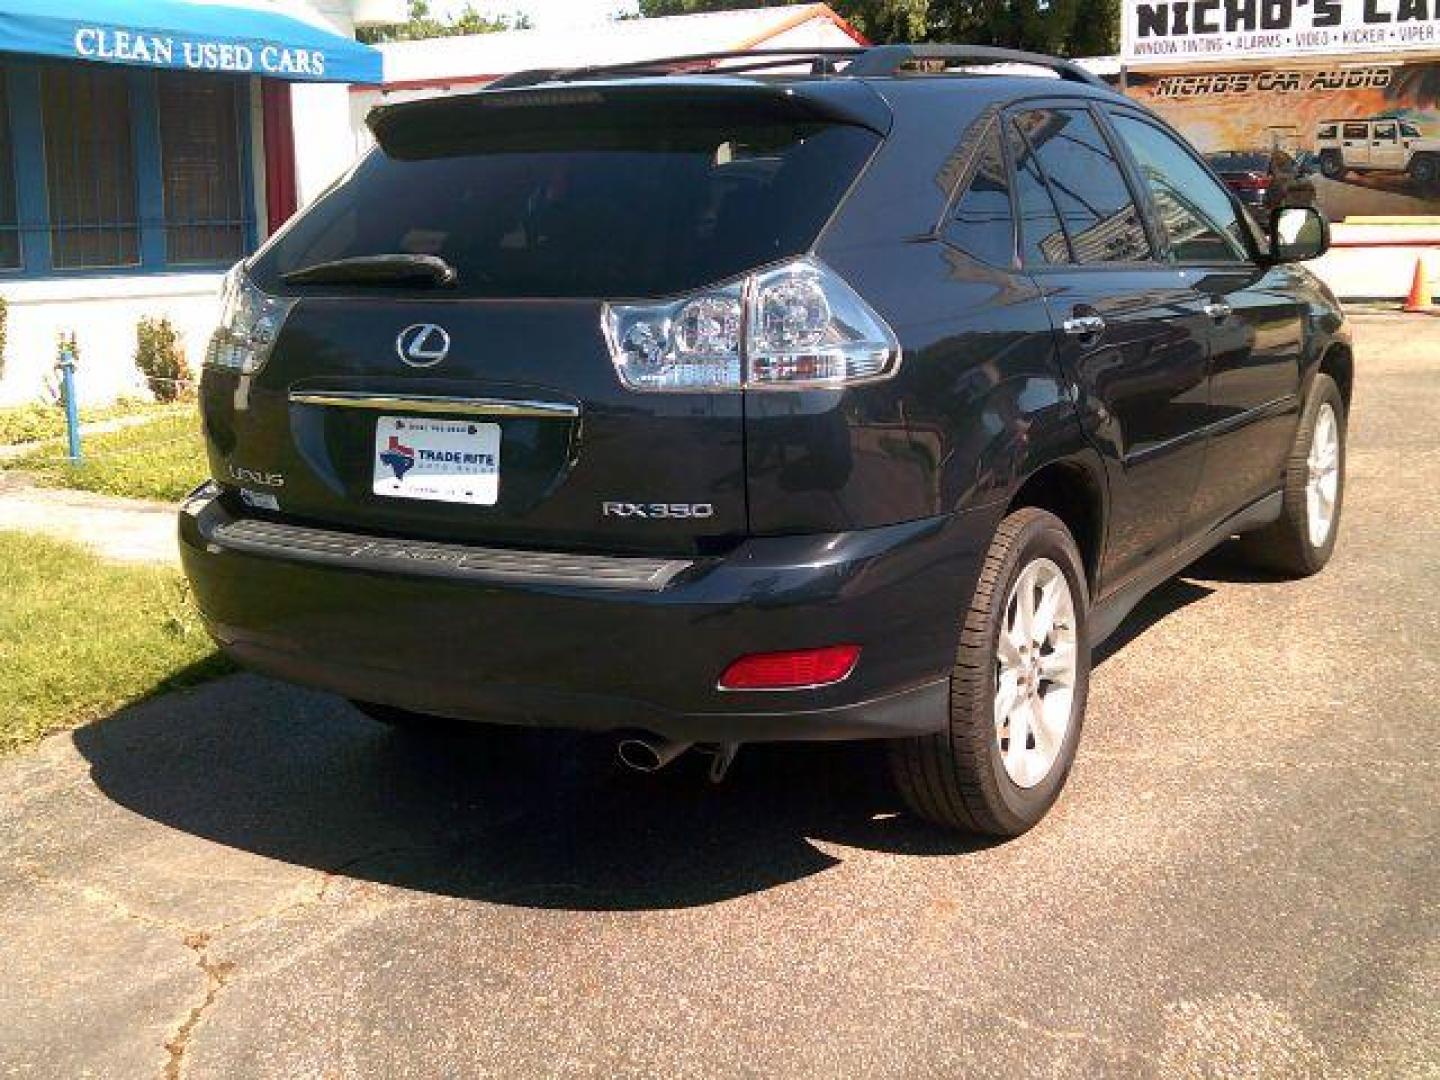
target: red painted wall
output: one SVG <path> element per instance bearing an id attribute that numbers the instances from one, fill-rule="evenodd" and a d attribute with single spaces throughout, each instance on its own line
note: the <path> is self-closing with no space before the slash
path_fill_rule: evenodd
<path id="1" fill-rule="evenodd" d="M 263 146 L 265 167 L 265 187 L 267 211 L 267 233 L 272 233 L 297 210 L 297 193 L 294 137 L 290 87 L 286 82 L 266 79 L 262 81 Z"/>

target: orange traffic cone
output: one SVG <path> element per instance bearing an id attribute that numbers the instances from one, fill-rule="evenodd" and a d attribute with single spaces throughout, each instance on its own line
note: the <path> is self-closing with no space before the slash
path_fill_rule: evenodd
<path id="1" fill-rule="evenodd" d="M 1402 307 L 1402 311 L 1413 313 L 1423 313 L 1429 310 L 1431 299 L 1431 294 L 1427 278 L 1424 256 L 1418 256 L 1416 262 L 1410 291 Z"/>

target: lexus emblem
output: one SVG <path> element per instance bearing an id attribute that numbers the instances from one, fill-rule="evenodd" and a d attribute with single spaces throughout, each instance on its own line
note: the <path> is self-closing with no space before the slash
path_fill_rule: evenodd
<path id="1" fill-rule="evenodd" d="M 418 368 L 426 368 L 436 365 L 445 359 L 451 347 L 451 340 L 448 332 L 438 325 L 426 323 L 407 326 L 397 335 L 396 348 L 399 358 L 407 365 Z"/>

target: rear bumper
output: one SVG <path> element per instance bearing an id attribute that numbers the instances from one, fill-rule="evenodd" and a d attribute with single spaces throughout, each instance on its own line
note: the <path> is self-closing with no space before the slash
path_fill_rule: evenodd
<path id="1" fill-rule="evenodd" d="M 249 530 L 214 494 L 196 494 L 179 515 L 184 566 L 212 635 L 228 654 L 249 668 L 347 696 L 462 719 L 600 730 L 638 729 L 693 741 L 750 741 L 904 736 L 941 730 L 948 716 L 948 683 L 961 617 L 995 522 L 986 510 L 849 533 L 749 540 L 724 557 L 681 561 L 547 556 L 410 543 L 282 526 Z M 715 687 L 721 671 L 740 654 L 855 643 L 864 649 L 853 673 L 840 684 L 811 690 L 725 692 Z"/>

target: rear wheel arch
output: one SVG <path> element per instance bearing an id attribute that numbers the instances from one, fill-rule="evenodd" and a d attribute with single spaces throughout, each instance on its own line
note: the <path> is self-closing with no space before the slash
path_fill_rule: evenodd
<path id="1" fill-rule="evenodd" d="M 1006 515 L 1024 507 L 1046 510 L 1061 520 L 1070 532 L 1080 553 L 1091 597 L 1096 594 L 1105 533 L 1106 509 L 1105 485 L 1100 470 L 1081 460 L 1065 460 L 1047 463 L 1029 474 L 1016 488 L 1006 509 Z"/>
<path id="2" fill-rule="evenodd" d="M 1328 376 L 1337 384 L 1347 415 L 1351 406 L 1353 385 L 1354 367 L 1353 353 L 1350 347 L 1337 341 L 1328 347 L 1322 355 L 1317 372 Z"/>

